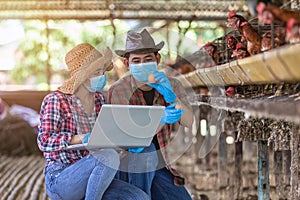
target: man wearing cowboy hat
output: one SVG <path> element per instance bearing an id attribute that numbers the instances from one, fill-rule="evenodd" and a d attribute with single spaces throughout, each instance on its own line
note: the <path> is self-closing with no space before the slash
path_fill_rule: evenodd
<path id="1" fill-rule="evenodd" d="M 192 199 L 184 187 L 184 179 L 172 168 L 168 159 L 168 145 L 170 141 L 172 128 L 172 124 L 178 122 L 184 126 L 191 127 L 193 120 L 193 114 L 187 100 L 185 90 L 179 81 L 175 79 L 167 78 L 163 72 L 157 72 L 157 66 L 161 58 L 158 52 L 164 45 L 164 41 L 156 44 L 148 31 L 144 28 L 140 33 L 132 31 L 127 32 L 126 46 L 126 50 L 116 50 L 115 53 L 124 58 L 124 63 L 130 71 L 130 74 L 117 81 L 109 88 L 108 95 L 108 99 L 109 103 L 114 104 L 149 105 L 162 105 L 166 106 L 165 112 L 161 120 L 161 127 L 154 138 L 149 148 L 128 149 L 132 154 L 129 153 L 126 162 L 128 165 L 126 171 L 119 170 L 117 174 L 119 178 L 137 186 L 143 190 L 151 197 L 155 199 Z M 154 74 L 156 83 L 148 83 L 148 77 L 150 74 Z M 145 173 L 134 173 L 134 169 L 140 171 L 145 166 Z M 157 151 L 156 157 L 148 152 Z M 182 105 L 176 110 L 177 104 Z M 149 163 L 142 165 L 140 164 L 145 162 Z M 132 175 L 134 177 L 133 182 L 131 179 Z M 155 159 L 159 161 L 155 163 Z"/>
<path id="2" fill-rule="evenodd" d="M 71 200 L 91 199 L 95 200 L 104 199 L 117 199 L 121 198 L 132 199 L 150 199 L 143 191 L 126 182 L 114 179 L 116 173 L 120 163 L 118 153 L 112 149 L 104 149 L 91 152 L 84 150 L 66 150 L 66 147 L 71 144 L 79 144 L 87 141 L 94 125 L 97 116 L 104 102 L 104 97 L 101 91 L 106 83 L 106 78 L 105 71 L 112 69 L 112 52 L 108 47 L 102 54 L 88 43 L 83 43 L 78 45 L 66 54 L 65 60 L 71 77 L 63 83 L 55 92 L 51 93 L 44 98 L 41 106 L 39 131 L 37 141 L 38 145 L 46 160 L 45 175 L 46 192 L 52 200 L 58 199 Z"/>

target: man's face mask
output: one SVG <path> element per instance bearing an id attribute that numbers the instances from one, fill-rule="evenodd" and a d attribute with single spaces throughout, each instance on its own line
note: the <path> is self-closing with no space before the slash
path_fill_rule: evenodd
<path id="1" fill-rule="evenodd" d="M 134 64 L 129 64 L 130 72 L 133 76 L 135 78 L 141 82 L 145 82 L 144 83 L 148 82 L 148 76 L 155 71 L 156 71 L 157 67 L 157 63 L 155 62 L 148 62 L 144 63 Z"/>
<path id="2" fill-rule="evenodd" d="M 87 89 L 91 92 L 99 92 L 103 89 L 106 84 L 106 74 L 105 74 L 95 77 L 90 78 L 90 82 L 91 86 Z"/>

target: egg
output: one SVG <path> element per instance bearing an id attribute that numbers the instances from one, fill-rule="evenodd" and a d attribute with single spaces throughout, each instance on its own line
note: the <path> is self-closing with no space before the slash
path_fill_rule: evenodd
<path id="1" fill-rule="evenodd" d="M 113 63 L 111 63 L 106 69 L 106 71 L 111 71 L 112 70 L 114 66 L 113 67 Z"/>
<path id="2" fill-rule="evenodd" d="M 181 109 L 182 107 L 182 105 L 180 104 L 176 104 L 175 107 L 175 109 Z"/>
<path id="3" fill-rule="evenodd" d="M 154 74 L 151 73 L 148 77 L 148 82 L 152 84 L 154 84 L 156 82 Z"/>

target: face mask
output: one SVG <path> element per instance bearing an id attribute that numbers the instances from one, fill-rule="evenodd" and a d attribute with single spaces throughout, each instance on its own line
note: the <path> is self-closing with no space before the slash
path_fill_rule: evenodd
<path id="1" fill-rule="evenodd" d="M 99 92 L 103 89 L 106 84 L 106 74 L 102 75 L 95 77 L 90 78 L 90 82 L 91 86 L 87 89 L 91 92 Z"/>
<path id="2" fill-rule="evenodd" d="M 155 62 L 148 62 L 144 63 L 134 64 L 129 64 L 130 72 L 133 76 L 135 78 L 141 82 L 148 82 L 148 76 L 155 71 L 156 71 L 157 67 L 157 63 Z"/>

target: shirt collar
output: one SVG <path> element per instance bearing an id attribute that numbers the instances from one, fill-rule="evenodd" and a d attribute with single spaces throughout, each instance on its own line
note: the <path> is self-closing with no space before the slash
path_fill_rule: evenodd
<path id="1" fill-rule="evenodd" d="M 133 93 L 137 93 L 139 97 L 143 96 L 143 94 L 142 90 L 138 89 L 137 85 L 136 85 L 134 77 L 130 74 L 129 77 L 130 75 L 131 88 Z M 160 95 L 157 90 L 155 90 L 154 95 L 153 105 L 160 105 L 159 100 L 160 102 L 159 98 L 160 100 Z"/>

